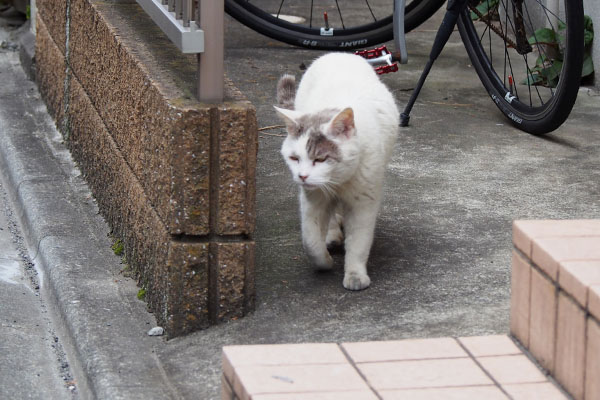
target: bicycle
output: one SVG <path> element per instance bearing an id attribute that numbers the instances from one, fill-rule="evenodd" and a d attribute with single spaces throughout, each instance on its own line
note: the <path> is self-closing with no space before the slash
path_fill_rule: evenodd
<path id="1" fill-rule="evenodd" d="M 580 0 L 449 0 L 447 10 L 433 45 L 429 61 L 403 114 L 403 126 L 407 125 L 410 112 L 430 69 L 456 26 L 475 70 L 494 103 L 513 125 L 522 130 L 537 135 L 546 134 L 558 128 L 568 118 L 577 97 L 583 61 L 583 6 Z M 294 0 L 284 4 L 287 0 L 225 0 L 225 10 L 230 15 L 253 30 L 286 43 L 311 49 L 348 50 L 379 44 L 395 38 L 398 47 L 399 39 L 432 16 L 446 0 L 409 0 L 404 9 L 404 18 L 398 18 L 400 7 L 392 7 L 389 0 L 340 1 L 306 0 Z M 398 51 L 392 54 L 394 60 L 405 61 Z M 293 15 L 301 20 L 290 21 Z M 397 5 L 405 0 L 395 0 Z M 360 12 L 359 7 L 364 7 L 364 12 Z"/>

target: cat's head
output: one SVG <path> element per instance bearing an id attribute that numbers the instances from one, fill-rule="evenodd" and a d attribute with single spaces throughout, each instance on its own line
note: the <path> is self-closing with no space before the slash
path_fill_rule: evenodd
<path id="1" fill-rule="evenodd" d="M 282 145 L 281 152 L 291 172 L 294 181 L 308 190 L 319 189 L 328 190 L 347 181 L 355 172 L 358 165 L 358 143 L 352 108 L 338 109 L 325 109 L 315 113 L 304 113 L 293 110 L 279 108 L 275 107 L 277 112 L 284 122 L 287 128 L 288 134 Z"/>

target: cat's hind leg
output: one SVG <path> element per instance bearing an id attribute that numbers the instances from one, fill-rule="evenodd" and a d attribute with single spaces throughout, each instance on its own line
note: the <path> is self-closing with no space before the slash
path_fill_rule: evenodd
<path id="1" fill-rule="evenodd" d="M 344 236 L 342 228 L 343 220 L 342 215 L 337 212 L 333 212 L 329 220 L 329 224 L 327 233 L 326 238 L 326 245 L 328 249 L 332 249 L 342 247 L 344 240 Z"/>

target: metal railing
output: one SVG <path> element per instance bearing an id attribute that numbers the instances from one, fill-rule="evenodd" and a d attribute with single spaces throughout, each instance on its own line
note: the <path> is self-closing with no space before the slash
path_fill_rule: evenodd
<path id="1" fill-rule="evenodd" d="M 221 102 L 223 98 L 223 53 L 224 31 L 224 0 L 135 0 L 175 45 L 184 53 L 196 53 L 198 60 L 198 83 L 197 96 L 200 101 L 209 102 Z"/>

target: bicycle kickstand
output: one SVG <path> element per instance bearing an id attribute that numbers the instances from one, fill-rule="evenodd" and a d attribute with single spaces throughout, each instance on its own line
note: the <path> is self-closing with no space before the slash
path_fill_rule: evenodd
<path id="1" fill-rule="evenodd" d="M 429 57 L 429 59 L 411 96 L 401 116 L 400 126 L 405 127 L 409 125 L 410 113 L 414 104 L 435 61 L 445 46 L 453 31 L 457 23 L 459 15 L 467 5 L 467 0 L 449 0 L 446 13 L 436 35 Z"/>

